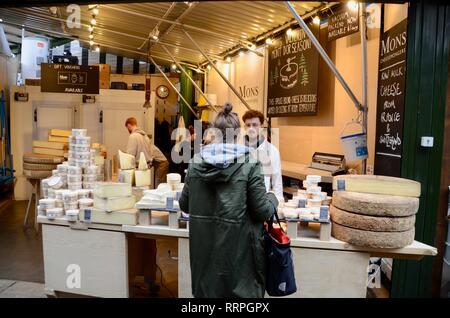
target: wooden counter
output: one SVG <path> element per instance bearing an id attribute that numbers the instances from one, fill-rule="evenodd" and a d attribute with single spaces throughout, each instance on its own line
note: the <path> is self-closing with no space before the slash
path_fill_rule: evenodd
<path id="1" fill-rule="evenodd" d="M 43 216 L 38 216 L 38 222 L 43 224 L 43 237 L 45 284 L 46 289 L 49 294 L 59 291 L 101 297 L 129 297 L 128 284 L 128 268 L 127 233 L 137 234 L 141 237 L 154 239 L 172 237 L 178 241 L 178 297 L 191 297 L 191 279 L 189 249 L 189 230 L 184 228 L 170 228 L 167 224 L 169 218 L 168 213 L 156 212 L 152 217 L 152 224 L 143 225 L 75 224 L 67 221 L 66 217 L 50 220 Z M 376 272 L 369 265 L 370 256 L 413 259 L 417 260 L 425 256 L 433 256 L 437 254 L 436 248 L 414 241 L 411 245 L 398 249 L 377 249 L 354 246 L 333 238 L 328 241 L 319 241 L 317 228 L 311 226 L 307 230 L 303 229 L 298 231 L 298 238 L 292 239 L 291 243 L 296 281 L 299 287 L 297 292 L 289 297 L 366 297 L 368 275 Z M 66 281 L 71 274 L 69 270 L 73 263 L 81 269 L 81 288 L 68 287 Z"/>
<path id="2" fill-rule="evenodd" d="M 320 175 L 322 178 L 322 182 L 332 183 L 333 178 L 330 172 L 322 170 L 311 168 L 307 164 L 303 164 L 287 161 L 281 161 L 281 165 L 282 175 L 285 176 L 301 180 L 305 180 L 307 175 Z"/>

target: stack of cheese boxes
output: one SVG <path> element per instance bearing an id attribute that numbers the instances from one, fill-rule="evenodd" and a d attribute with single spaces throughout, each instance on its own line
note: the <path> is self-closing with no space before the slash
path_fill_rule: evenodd
<path id="1" fill-rule="evenodd" d="M 418 211 L 421 186 L 418 182 L 406 179 L 382 176 L 364 175 L 346 175 L 335 177 L 333 181 L 333 197 L 330 212 L 333 223 L 332 228 L 332 234 L 335 238 L 354 245 L 375 248 L 400 248 L 410 244 L 414 241 L 415 225 L 415 215 Z"/>
<path id="2" fill-rule="evenodd" d="M 303 183 L 304 189 L 298 191 L 297 195 L 294 195 L 292 199 L 285 203 L 284 200 L 279 201 L 278 214 L 280 218 L 297 219 L 308 221 L 318 220 L 320 219 L 323 221 L 328 220 L 329 205 L 331 201 L 331 197 L 328 197 L 326 192 L 322 192 L 322 188 L 318 185 L 321 181 L 321 177 L 316 175 L 308 175 Z M 326 218 L 319 218 L 322 211 L 322 216 L 326 216 Z"/>
<path id="3" fill-rule="evenodd" d="M 69 138 L 69 146 L 68 161 L 61 164 L 57 165 L 57 169 L 52 171 L 52 177 L 42 180 L 41 184 L 41 188 L 43 199 L 39 200 L 38 214 L 42 215 L 46 215 L 48 219 L 53 219 L 66 215 L 70 221 L 77 221 L 80 208 L 92 207 L 94 202 L 93 197 L 93 189 L 96 182 L 103 180 L 103 175 L 100 168 L 95 163 L 95 157 L 98 150 L 94 149 L 90 149 L 90 136 L 88 138 L 86 129 L 73 129 L 72 134 Z"/>

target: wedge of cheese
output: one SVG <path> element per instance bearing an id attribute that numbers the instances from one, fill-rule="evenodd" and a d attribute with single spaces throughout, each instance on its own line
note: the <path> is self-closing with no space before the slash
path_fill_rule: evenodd
<path id="1" fill-rule="evenodd" d="M 124 197 L 123 196 L 119 197 L 111 197 L 105 198 L 99 197 L 94 195 L 94 208 L 109 212 L 112 211 L 116 211 L 130 209 L 134 207 L 136 201 L 134 196 L 132 195 Z"/>
<path id="2" fill-rule="evenodd" d="M 119 155 L 119 159 L 120 169 L 125 170 L 131 169 L 135 169 L 136 166 L 135 161 L 135 157 L 131 155 L 118 150 Z"/>
<path id="3" fill-rule="evenodd" d="M 131 185 L 132 186 L 134 185 L 135 179 L 135 171 L 134 169 L 124 170 L 119 169 L 118 180 L 118 182 L 126 183 Z"/>
<path id="4" fill-rule="evenodd" d="M 412 180 L 385 176 L 367 175 L 343 175 L 341 176 L 337 176 L 333 178 L 333 190 L 342 191 L 348 191 L 366 193 L 380 194 L 415 197 L 420 197 L 421 189 L 420 183 Z"/>
<path id="5" fill-rule="evenodd" d="M 72 135 L 72 131 L 70 130 L 52 129 L 50 131 L 50 135 L 55 136 L 64 137 L 68 137 Z"/>
<path id="6" fill-rule="evenodd" d="M 95 196 L 98 197 L 102 198 L 121 197 L 127 197 L 132 195 L 132 188 L 130 184 L 126 183 L 104 182 L 99 182 L 95 184 L 94 191 L 93 191 Z"/>
<path id="7" fill-rule="evenodd" d="M 149 186 L 151 183 L 151 177 L 150 170 L 148 169 L 146 170 L 136 170 L 135 173 L 135 183 L 137 187 L 145 186 Z"/>
<path id="8" fill-rule="evenodd" d="M 65 153 L 65 151 L 63 150 L 47 148 L 35 147 L 33 147 L 33 152 L 37 154 L 51 155 L 55 156 L 59 156 L 63 157 Z"/>
<path id="9" fill-rule="evenodd" d="M 138 170 L 148 170 L 148 164 L 147 164 L 145 156 L 143 152 L 140 153 L 140 154 L 138 166 Z"/>
<path id="10" fill-rule="evenodd" d="M 107 212 L 103 210 L 98 209 L 94 208 L 81 208 L 80 211 L 79 217 L 81 221 L 85 221 L 93 223 L 113 224 L 124 225 L 137 225 L 139 213 L 137 209 L 130 209 L 117 211 Z"/>

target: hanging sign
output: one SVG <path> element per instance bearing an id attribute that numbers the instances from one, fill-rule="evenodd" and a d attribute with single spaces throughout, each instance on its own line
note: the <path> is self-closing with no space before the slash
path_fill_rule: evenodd
<path id="1" fill-rule="evenodd" d="M 359 10 L 357 9 L 349 8 L 345 6 L 344 9 L 341 10 L 332 15 L 328 20 L 327 33 L 328 41 L 336 40 L 337 39 L 355 33 L 359 31 Z"/>
<path id="2" fill-rule="evenodd" d="M 407 49 L 407 21 L 406 19 L 382 34 L 380 41 L 378 83 L 376 130 L 375 161 L 374 172 L 376 174 L 392 176 L 400 176 L 401 170 L 402 145 L 405 92 L 406 63 Z"/>
<path id="3" fill-rule="evenodd" d="M 317 113 L 318 66 L 319 57 L 318 52 L 306 34 L 301 28 L 285 34 L 274 41 L 273 45 L 269 47 L 268 77 L 268 94 L 267 117 L 273 117 L 307 115 L 313 115 Z M 311 29 L 317 37 L 319 31 L 318 26 L 312 24 Z"/>
<path id="4" fill-rule="evenodd" d="M 99 94 L 99 66 L 88 66 L 68 64 L 41 64 L 41 92 L 71 93 L 86 94 Z"/>

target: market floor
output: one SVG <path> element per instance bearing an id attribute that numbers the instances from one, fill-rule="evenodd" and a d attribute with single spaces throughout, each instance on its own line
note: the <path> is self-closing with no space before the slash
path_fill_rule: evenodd
<path id="1" fill-rule="evenodd" d="M 0 201 L 0 297 L 39 297 L 43 290 L 44 276 L 42 241 L 42 235 L 40 230 L 36 235 L 33 226 L 33 217 L 30 215 L 29 227 L 24 230 L 22 226 L 27 203 L 27 201 Z M 160 286 L 159 297 L 177 297 L 178 292 L 177 289 L 178 285 L 177 278 L 178 271 L 176 258 L 177 254 L 177 244 L 176 240 L 157 240 L 157 247 L 158 251 L 157 262 L 159 268 L 157 274 L 157 284 Z M 146 289 L 137 286 L 130 291 L 135 297 L 147 297 L 148 293 Z M 37 296 L 33 296 L 25 291 L 28 289 Z"/>

